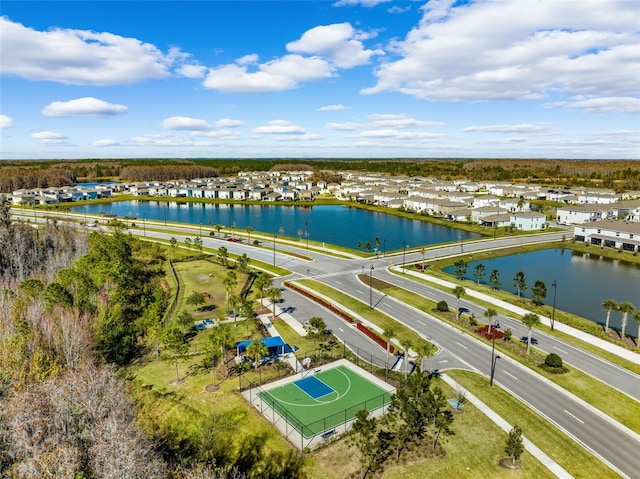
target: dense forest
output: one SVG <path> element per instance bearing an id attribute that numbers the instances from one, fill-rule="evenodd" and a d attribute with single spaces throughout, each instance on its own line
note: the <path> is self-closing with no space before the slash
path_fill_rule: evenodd
<path id="1" fill-rule="evenodd" d="M 0 192 L 8 193 L 17 189 L 69 185 L 78 180 L 98 180 L 119 178 L 123 181 L 165 181 L 171 179 L 191 179 L 197 177 L 231 175 L 246 171 L 263 171 L 289 169 L 313 169 L 317 179 L 337 181 L 342 171 L 356 171 L 409 176 L 433 177 L 443 179 L 468 178 L 472 180 L 511 181 L 541 183 L 551 185 L 596 186 L 621 190 L 640 189 L 640 162 L 628 160 L 563 160 L 529 159 L 359 159 L 273 159 L 155 159 L 48 161 L 9 161 L 0 168 Z"/>

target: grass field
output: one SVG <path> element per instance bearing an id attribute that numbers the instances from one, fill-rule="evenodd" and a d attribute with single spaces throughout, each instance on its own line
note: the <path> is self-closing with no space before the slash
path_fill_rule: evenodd
<path id="1" fill-rule="evenodd" d="M 292 381 L 269 390 L 259 393 L 259 397 L 305 437 L 309 438 L 347 422 L 354 418 L 357 411 L 364 409 L 372 411 L 389 403 L 392 391 L 391 387 L 385 389 L 375 384 L 345 365 L 340 365 L 319 372 L 312 376 L 307 376 L 304 381 L 315 378 L 308 386 L 298 376 Z M 323 389 L 319 396 L 314 394 L 316 386 L 315 382 L 319 383 Z"/>

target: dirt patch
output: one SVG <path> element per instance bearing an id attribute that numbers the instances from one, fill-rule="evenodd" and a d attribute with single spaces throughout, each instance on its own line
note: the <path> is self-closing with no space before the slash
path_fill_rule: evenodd
<path id="1" fill-rule="evenodd" d="M 205 389 L 206 391 L 212 393 L 210 392 L 215 392 L 219 390 L 220 390 L 220 385 L 216 385 L 210 384 L 205 387 Z"/>
<path id="2" fill-rule="evenodd" d="M 519 469 L 522 467 L 522 463 L 520 459 L 516 460 L 515 462 L 510 458 L 504 458 L 499 461 L 500 466 L 507 469 L 513 469 L 511 470 Z"/>

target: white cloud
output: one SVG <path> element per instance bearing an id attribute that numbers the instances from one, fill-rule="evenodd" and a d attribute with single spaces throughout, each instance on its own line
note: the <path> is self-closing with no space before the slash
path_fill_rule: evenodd
<path id="1" fill-rule="evenodd" d="M 451 102 L 505 99 L 539 99 L 552 91 L 559 95 L 598 97 L 621 97 L 637 95 L 637 73 L 640 69 L 637 5 L 633 2 L 618 0 L 608 1 L 604 9 L 602 2 L 595 0 L 577 2 L 543 1 L 524 3 L 520 0 L 488 0 L 460 4 L 454 0 L 429 1 L 425 6 L 422 21 L 403 40 L 390 44 L 390 50 L 401 58 L 381 65 L 376 72 L 377 82 L 375 86 L 363 89 L 362 93 L 371 94 L 386 91 L 397 91 L 420 98 Z"/>
<path id="2" fill-rule="evenodd" d="M 386 139 L 390 138 L 392 139 L 413 140 L 436 139 L 444 138 L 446 135 L 441 133 L 413 132 L 400 131 L 393 129 L 377 129 L 375 130 L 369 130 L 363 131 L 351 137 Z"/>
<path id="3" fill-rule="evenodd" d="M 343 131 L 350 131 L 358 129 L 362 127 L 362 125 L 358 123 L 346 122 L 342 123 L 334 122 L 329 122 L 324 125 L 327 129 Z"/>
<path id="4" fill-rule="evenodd" d="M 313 134 L 300 134 L 298 135 L 288 135 L 276 138 L 278 141 L 291 142 L 295 141 L 299 142 L 308 141 L 317 141 L 325 139 L 325 137 L 321 135 Z"/>
<path id="5" fill-rule="evenodd" d="M 317 26 L 305 32 L 299 40 L 291 42 L 286 45 L 287 50 L 291 52 L 318 55 L 329 60 L 333 64 L 341 68 L 350 68 L 369 63 L 371 56 L 384 54 L 383 50 L 366 50 L 360 40 L 368 38 L 370 34 L 364 34 L 355 30 L 350 23 L 345 23 Z"/>
<path id="6" fill-rule="evenodd" d="M 249 71 L 250 65 L 244 62 L 238 61 L 234 64 L 229 64 L 210 69 L 203 83 L 204 87 L 232 93 L 262 93 L 289 90 L 297 87 L 305 81 L 313 81 L 333 76 L 333 68 L 325 61 L 316 57 L 308 58 L 297 55 L 287 55 L 276 60 L 251 66 L 257 71 Z"/>
<path id="7" fill-rule="evenodd" d="M 516 133 L 543 133 L 548 132 L 552 129 L 551 125 L 542 124 L 538 125 L 528 124 L 516 124 L 514 125 L 498 125 L 476 126 L 471 126 L 463 129 L 464 132 L 479 133 L 509 133 L 507 134 Z"/>
<path id="8" fill-rule="evenodd" d="M 14 122 L 12 118 L 8 116 L 0 114 L 0 129 L 8 128 L 14 126 Z"/>
<path id="9" fill-rule="evenodd" d="M 336 104 L 332 105 L 326 105 L 318 108 L 318 111 L 337 111 L 344 110 L 350 108 L 340 104 Z"/>
<path id="10" fill-rule="evenodd" d="M 119 146 L 119 143 L 112 139 L 100 139 L 98 140 L 94 140 L 91 144 L 92 146 L 97 147 L 102 147 Z"/>
<path id="11" fill-rule="evenodd" d="M 411 6 L 400 7 L 400 6 L 395 5 L 389 8 L 388 8 L 387 12 L 393 14 L 399 14 L 404 13 L 411 10 Z"/>
<path id="12" fill-rule="evenodd" d="M 218 120 L 215 124 L 216 128 L 233 128 L 243 126 L 247 123 L 246 122 L 241 120 L 229 119 L 220 119 L 222 120 Z"/>
<path id="13" fill-rule="evenodd" d="M 598 98 L 575 99 L 570 101 L 565 101 L 545 104 L 546 107 L 559 107 L 571 109 L 582 109 L 591 113 L 610 113 L 615 112 L 640 114 L 640 98 L 626 97 L 602 97 Z"/>
<path id="14" fill-rule="evenodd" d="M 48 31 L 39 31 L 11 21 L 5 17 L 0 17 L 0 42 L 3 46 L 0 58 L 0 70 L 5 74 L 18 76 L 29 80 L 50 81 L 79 85 L 104 85 L 131 84 L 150 79 L 158 79 L 170 76 L 170 69 L 174 63 L 182 63 L 187 56 L 176 49 L 170 50 L 166 55 L 155 46 L 138 40 L 109 33 L 99 33 L 94 31 L 55 28 Z"/>
<path id="15" fill-rule="evenodd" d="M 236 139 L 241 137 L 241 135 L 234 131 L 227 130 L 221 129 L 223 130 L 201 131 L 193 131 L 188 135 L 191 137 L 219 138 L 230 139 Z"/>
<path id="16" fill-rule="evenodd" d="M 350 6 L 357 5 L 361 5 L 364 7 L 373 7 L 383 3 L 387 3 L 392 0 L 339 0 L 332 5 L 335 7 Z"/>
<path id="17" fill-rule="evenodd" d="M 253 130 L 254 133 L 265 134 L 305 134 L 305 129 L 299 126 L 295 125 L 288 121 L 284 120 L 272 120 L 265 126 L 258 127 Z"/>
<path id="18" fill-rule="evenodd" d="M 206 67 L 200 65 L 190 64 L 186 64 L 181 66 L 177 69 L 177 73 L 188 78 L 197 79 L 202 78 L 205 76 L 207 69 Z"/>
<path id="19" fill-rule="evenodd" d="M 38 140 L 38 142 L 42 144 L 53 145 L 68 145 L 70 144 L 67 137 L 61 133 L 49 131 L 40 131 L 30 134 L 31 138 Z"/>
<path id="20" fill-rule="evenodd" d="M 414 118 L 410 118 L 400 114 L 373 114 L 368 117 L 373 120 L 371 126 L 378 127 L 409 128 L 414 127 L 437 126 L 443 125 L 441 122 L 429 122 L 418 120 Z"/>
<path id="21" fill-rule="evenodd" d="M 213 127 L 205 120 L 192 118 L 188 117 L 178 116 L 174 116 L 165 119 L 162 123 L 163 128 L 173 130 L 203 131 L 209 130 Z"/>
<path id="22" fill-rule="evenodd" d="M 43 108 L 42 114 L 46 116 L 64 117 L 73 116 L 93 116 L 100 117 L 113 116 L 118 114 L 125 113 L 128 109 L 125 105 L 114 104 L 92 97 L 84 97 L 66 101 L 56 101 L 51 103 Z"/>
<path id="23" fill-rule="evenodd" d="M 133 138 L 132 141 L 134 144 L 148 146 L 161 146 L 166 147 L 189 146 L 193 144 L 187 140 L 173 138 L 171 134 L 146 134 L 144 135 L 140 135 Z"/>

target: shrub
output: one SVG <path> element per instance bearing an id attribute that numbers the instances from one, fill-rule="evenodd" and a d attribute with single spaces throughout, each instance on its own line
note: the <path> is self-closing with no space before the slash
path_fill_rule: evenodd
<path id="1" fill-rule="evenodd" d="M 438 302 L 436 306 L 436 310 L 442 312 L 448 312 L 449 310 L 449 308 L 447 302 L 443 300 L 443 301 Z"/>
<path id="2" fill-rule="evenodd" d="M 562 358 L 558 355 L 554 353 L 550 353 L 552 354 L 547 355 L 544 362 L 546 366 L 551 367 L 558 368 L 562 368 L 563 364 Z"/>
<path id="3" fill-rule="evenodd" d="M 512 330 L 509 328 L 507 328 L 504 332 L 503 336 L 503 340 L 506 342 L 510 341 L 512 337 Z"/>
<path id="4" fill-rule="evenodd" d="M 552 353 L 545 357 L 544 363 L 540 365 L 541 368 L 550 373 L 555 374 L 563 374 L 569 372 L 569 369 L 563 366 L 563 362 L 560 356 L 556 354 Z"/>

